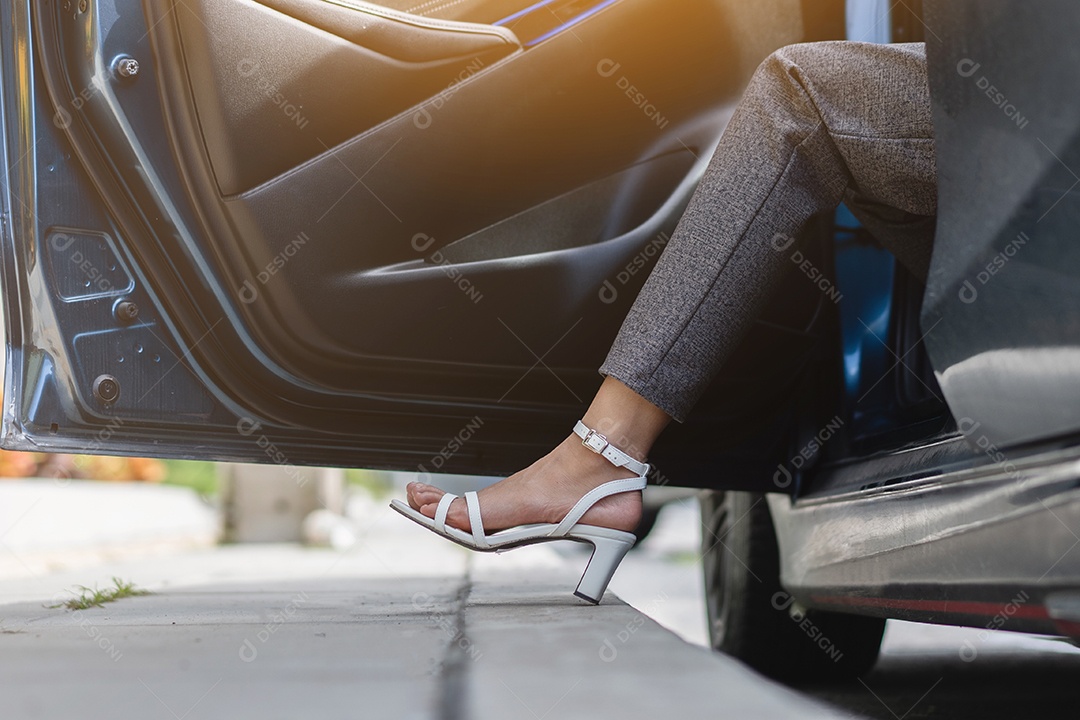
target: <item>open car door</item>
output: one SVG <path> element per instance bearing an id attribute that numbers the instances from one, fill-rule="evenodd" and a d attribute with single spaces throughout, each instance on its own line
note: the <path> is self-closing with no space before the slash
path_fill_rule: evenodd
<path id="1" fill-rule="evenodd" d="M 596 367 L 689 197 L 744 83 L 761 59 L 778 46 L 835 31 L 843 4 L 788 1 L 740 2 L 733 0 L 483 0 L 438 4 L 408 0 L 17 0 L 0 8 L 4 149 L 3 286 L 8 346 L 2 442 L 6 448 L 402 468 L 428 463 L 449 471 L 497 473 L 519 466 L 564 435 L 600 382 Z M 748 390 L 748 376 L 784 377 L 782 352 L 735 369 L 729 386 Z M 792 296 L 782 316 L 799 331 L 814 309 Z M 776 324 L 759 330 L 759 341 L 785 332 Z"/>

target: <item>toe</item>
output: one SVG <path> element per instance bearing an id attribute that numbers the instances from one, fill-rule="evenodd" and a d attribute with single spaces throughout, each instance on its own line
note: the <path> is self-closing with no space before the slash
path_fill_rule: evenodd
<path id="1" fill-rule="evenodd" d="M 407 500 L 409 505 L 414 509 L 419 510 L 422 504 L 419 500 L 420 487 L 418 483 L 409 483 L 406 488 Z"/>
<path id="2" fill-rule="evenodd" d="M 446 523 L 450 526 L 466 531 L 470 531 L 470 526 L 467 509 L 464 500 L 460 498 L 456 498 L 451 505 L 447 513 Z M 434 518 L 438 507 L 438 501 L 421 505 L 419 511 L 424 515 L 430 518 Z M 439 492 L 440 496 L 444 493 Z"/>
<path id="3" fill-rule="evenodd" d="M 420 510 L 423 504 L 419 499 L 420 485 L 414 482 L 408 484 L 406 488 L 407 500 L 409 506 L 416 510 Z"/>
<path id="4" fill-rule="evenodd" d="M 419 483 L 411 483 L 407 489 L 409 505 L 415 509 L 420 510 L 424 506 L 431 503 L 437 503 L 445 492 L 437 488 Z"/>

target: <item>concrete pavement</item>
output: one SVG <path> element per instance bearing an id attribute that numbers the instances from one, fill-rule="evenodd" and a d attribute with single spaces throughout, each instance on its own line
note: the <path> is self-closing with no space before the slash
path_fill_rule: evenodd
<path id="1" fill-rule="evenodd" d="M 473 555 L 427 534 L 386 509 L 385 501 L 354 496 L 348 535 L 360 538 L 347 552 L 282 545 L 209 546 L 206 538 L 218 525 L 213 511 L 182 491 L 141 486 L 81 484 L 71 493 L 49 483 L 0 483 L 0 718 L 259 718 L 358 717 L 365 718 L 764 717 L 985 718 L 1074 718 L 1079 707 L 1073 686 L 1080 650 L 1059 640 L 974 629 L 889 623 L 878 668 L 858 682 L 800 690 L 842 709 L 838 714 L 750 674 L 735 662 L 705 651 L 697 511 L 691 500 L 667 506 L 650 538 L 628 556 L 611 586 L 632 608 L 612 597 L 598 609 L 581 604 L 569 594 L 587 557 L 573 544 L 523 549 L 499 556 Z M 68 598 L 76 585 L 108 585 L 114 575 L 156 593 L 76 612 L 43 607 Z M 657 626 L 654 619 L 700 647 L 694 648 Z"/>
<path id="2" fill-rule="evenodd" d="M 538 546 L 495 556 L 472 555 L 380 510 L 366 523 L 359 543 L 347 552 L 291 546 L 228 546 L 0 580 L 0 701 L 4 718 L 225 718 L 590 718 L 837 718 L 821 704 L 758 677 L 734 661 L 685 642 L 612 595 L 599 608 L 584 604 L 570 594 L 587 556 Z M 104 585 L 114 575 L 155 592 L 82 611 L 45 608 L 74 585 Z"/>
<path id="3" fill-rule="evenodd" d="M 634 609 L 613 599 L 601 607 L 585 606 L 568 593 L 565 573 L 512 575 L 480 572 L 460 577 L 323 579 L 178 588 L 73 613 L 28 602 L 1 608 L 4 652 L 0 657 L 0 685 L 7 718 L 187 718 L 489 718 L 526 717 L 593 718 L 718 717 L 749 718 L 834 717 L 813 703 L 759 678 L 732 661 L 684 642 Z"/>

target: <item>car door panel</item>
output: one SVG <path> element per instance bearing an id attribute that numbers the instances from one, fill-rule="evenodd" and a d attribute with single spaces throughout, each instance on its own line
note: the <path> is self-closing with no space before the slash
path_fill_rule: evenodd
<path id="1" fill-rule="evenodd" d="M 940 210 L 933 264 L 921 321 L 940 385 L 962 431 L 983 448 L 1000 448 L 1072 434 L 1080 428 L 1080 368 L 1076 346 L 1080 323 L 1080 252 L 1074 238 L 1080 211 L 1076 189 L 1080 160 L 1080 106 L 1075 93 L 1061 91 L 1075 86 L 1074 72 L 1080 53 L 1071 31 L 1080 20 L 1080 6 L 1066 1 L 1040 3 L 1037 13 L 1031 6 L 1009 0 L 927 3 L 928 23 L 942 40 L 928 43 L 938 149 Z M 1024 52 L 1023 63 L 1001 48 Z"/>
<path id="2" fill-rule="evenodd" d="M 178 22 L 195 110 L 218 189 L 223 196 L 238 195 L 285 172 L 444 90 L 448 85 L 521 49 L 512 32 L 495 26 L 435 21 L 423 25 L 406 23 L 371 4 L 339 5 L 322 0 L 271 0 L 261 3 L 250 0 L 191 0 L 170 14 Z"/>
<path id="3" fill-rule="evenodd" d="M 474 416 L 484 415 L 484 432 L 448 468 L 488 472 L 513 466 L 559 435 L 600 381 L 595 369 L 679 214 L 723 125 L 724 113 L 757 61 L 778 45 L 801 38 L 800 3 L 777 1 L 753 10 L 737 2 L 591 4 L 552 37 L 488 63 L 450 88 L 425 86 L 426 100 L 378 119 L 361 107 L 354 126 L 316 136 L 325 149 L 279 141 L 292 119 L 271 101 L 268 108 L 228 91 L 219 76 L 248 52 L 222 56 L 221 40 L 199 35 L 198 4 L 151 1 L 73 11 L 46 4 L 8 9 L 12 31 L 31 43 L 31 69 L 4 93 L 10 196 L 39 211 L 14 216 L 4 254 L 10 353 L 8 396 L 24 399 L 5 408 L 6 446 L 78 449 L 112 422 L 123 422 L 123 438 L 104 443 L 100 450 L 265 461 L 267 442 L 288 450 L 288 461 L 402 467 L 437 450 Z M 71 299 L 36 263 L 71 264 L 71 251 L 49 241 L 49 227 L 99 239 L 132 280 L 123 293 Z M 230 176 L 242 192 L 222 192 L 220 168 L 255 152 L 215 153 L 211 134 L 227 138 L 236 129 L 207 132 L 207 116 L 281 115 L 255 127 L 266 168 Z M 319 50 L 298 54 L 300 66 L 285 70 L 254 57 L 271 86 L 319 98 L 327 87 L 353 93 L 348 71 L 372 59 L 366 48 L 328 74 L 319 72 Z M 802 328 L 815 311 L 795 295 L 778 319 Z M 112 70 L 113 57 L 135 55 L 142 66 L 137 77 L 120 79 Z M 274 22 L 324 40 L 325 30 L 272 10 Z M 769 363 L 733 364 L 733 383 L 765 371 Z M 102 400 L 95 383 L 108 374 L 121 388 L 118 399 Z M 140 307 L 137 322 L 119 321 L 117 299 Z M 4 64 L 18 76 L 18 46 L 6 45 Z M 660 16 L 678 32 L 656 33 Z M 18 106 L 18 98 L 32 98 L 34 112 Z M 240 0 L 204 0 L 231 8 Z"/>
<path id="4" fill-rule="evenodd" d="M 236 262 L 230 285 L 240 287 L 294 238 L 307 233 L 313 247 L 334 239 L 335 252 L 305 252 L 284 268 L 283 281 L 259 289 L 264 302 L 244 306 L 252 324 L 267 329 L 321 330 L 315 338 L 293 336 L 271 343 L 280 354 L 305 346 L 316 348 L 314 356 L 278 360 L 287 367 L 304 367 L 312 381 L 323 385 L 331 372 L 339 384 L 348 379 L 338 368 L 368 355 L 410 360 L 410 356 L 377 345 L 394 338 L 368 329 L 374 299 L 363 296 L 367 272 L 418 259 L 418 233 L 433 238 L 432 251 L 566 191 L 638 162 L 644 152 L 668 152 L 677 141 L 656 150 L 657 128 L 618 91 L 597 96 L 597 85 L 609 81 L 593 71 L 593 55 L 637 57 L 638 82 L 676 122 L 713 101 L 690 96 L 661 69 L 702 62 L 704 47 L 685 46 L 678 54 L 667 44 L 632 52 L 646 43 L 640 16 L 622 22 L 606 17 L 601 46 L 586 46 L 568 34 L 465 80 L 448 100 L 439 96 L 416 112 L 401 116 L 240 197 L 220 203 L 229 226 L 240 228 L 238 248 L 257 257 L 253 263 Z M 511 339 L 469 346 L 497 363 L 506 361 L 515 341 Z M 479 325 L 467 314 L 459 323 L 439 324 L 445 329 L 429 347 L 441 356 L 459 324 Z M 327 279 L 314 289 L 289 277 L 298 273 Z M 551 316 L 552 324 L 567 328 L 571 311 Z M 319 359 L 327 359 L 327 371 L 313 378 Z M 528 294 L 522 293 L 515 304 L 533 307 Z M 582 124 L 583 112 L 606 120 Z M 228 246 L 225 233 L 217 233 L 219 248 Z M 500 312 L 517 316 L 512 306 L 500 306 Z M 610 238 L 580 238 L 583 245 Z M 461 311 L 472 313 L 470 305 L 457 304 Z M 355 192 L 338 201 L 351 185 Z M 687 136 L 693 148 L 703 143 Z"/>

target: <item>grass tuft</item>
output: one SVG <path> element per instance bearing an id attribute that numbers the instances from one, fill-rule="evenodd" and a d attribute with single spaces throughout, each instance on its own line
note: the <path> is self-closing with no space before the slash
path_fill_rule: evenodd
<path id="1" fill-rule="evenodd" d="M 122 581 L 116 577 L 112 577 L 113 587 L 104 589 L 90 588 L 83 586 L 75 586 L 80 594 L 66 602 L 45 606 L 50 609 L 64 607 L 70 610 L 81 610 L 93 607 L 100 607 L 105 604 L 122 598 L 149 595 L 149 591 L 136 588 L 133 583 Z"/>

